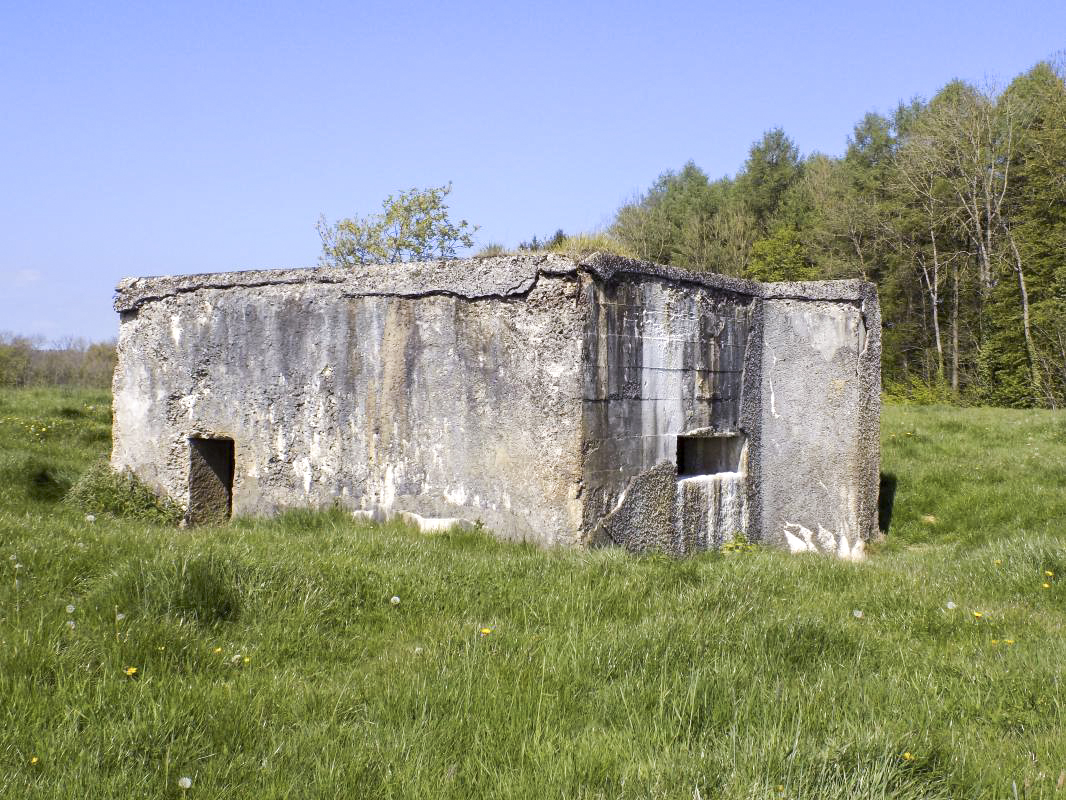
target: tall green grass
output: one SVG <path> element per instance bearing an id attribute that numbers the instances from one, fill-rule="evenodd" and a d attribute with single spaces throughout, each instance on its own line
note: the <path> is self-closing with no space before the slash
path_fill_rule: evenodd
<path id="1" fill-rule="evenodd" d="M 1066 763 L 1064 664 L 1066 424 L 1052 412 L 886 407 L 884 417 L 884 471 L 894 496 L 886 539 L 862 565 L 760 550 L 687 559 L 635 558 L 617 551 L 545 551 L 469 533 L 424 536 L 402 526 L 359 524 L 341 512 L 293 512 L 272 520 L 240 519 L 222 527 L 187 530 L 101 513 L 91 521 L 62 497 L 108 446 L 109 398 L 94 393 L 0 392 L 0 798 L 193 798 L 371 797 L 496 798 L 872 798 L 1053 797 Z"/>

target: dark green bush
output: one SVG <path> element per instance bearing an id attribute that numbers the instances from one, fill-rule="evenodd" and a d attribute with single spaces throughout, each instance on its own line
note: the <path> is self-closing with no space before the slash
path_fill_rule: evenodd
<path id="1" fill-rule="evenodd" d="M 66 501 L 89 514 L 107 514 L 138 519 L 151 523 L 177 525 L 182 516 L 182 509 L 170 500 L 158 496 L 129 471 L 119 472 L 113 471 L 107 461 L 99 462 L 84 473 L 67 493 Z"/>

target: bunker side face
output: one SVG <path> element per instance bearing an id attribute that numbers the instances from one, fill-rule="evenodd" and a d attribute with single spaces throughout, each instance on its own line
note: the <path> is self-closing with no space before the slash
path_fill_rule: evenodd
<path id="1" fill-rule="evenodd" d="M 752 450 L 758 428 L 759 304 L 756 285 L 717 277 L 697 282 L 672 275 L 643 272 L 639 264 L 614 261 L 617 271 L 609 277 L 585 281 L 585 309 L 583 423 L 585 443 L 584 480 L 584 525 L 593 540 L 610 541 L 636 551 L 659 550 L 679 555 L 720 546 L 724 541 L 758 531 L 758 509 L 751 501 Z"/>
<path id="2" fill-rule="evenodd" d="M 767 285 L 763 305 L 762 372 L 760 398 L 761 480 L 757 490 L 765 542 L 786 545 L 792 552 L 819 551 L 855 559 L 863 557 L 864 542 L 877 535 L 880 464 L 880 312 L 875 292 L 871 284 L 834 284 Z"/>
<path id="3" fill-rule="evenodd" d="M 571 263 L 542 258 L 539 263 L 453 262 L 346 270 L 294 270 L 133 280 L 121 285 L 116 305 L 122 315 L 114 387 L 115 418 L 112 466 L 131 469 L 151 486 L 209 518 L 199 498 L 225 496 L 224 490 L 199 486 L 204 441 L 233 442 L 231 502 L 233 514 L 270 514 L 284 508 L 339 504 L 377 516 L 403 511 L 424 519 L 481 520 L 498 535 L 555 544 L 574 544 L 580 536 L 580 388 L 581 316 L 578 309 L 578 282 Z"/>
<path id="4" fill-rule="evenodd" d="M 873 285 L 856 281 L 761 285 L 707 274 L 695 275 L 617 259 L 600 259 L 583 292 L 586 309 L 584 358 L 584 525 L 590 540 L 616 543 L 636 551 L 659 550 L 679 555 L 717 547 L 736 537 L 806 551 L 826 552 L 845 558 L 862 558 L 865 541 L 876 534 L 879 474 L 880 316 Z"/>
<path id="5" fill-rule="evenodd" d="M 717 547 L 733 536 L 857 558 L 877 519 L 880 323 L 873 286 L 852 281 L 766 285 L 604 256 L 582 260 L 532 255 L 338 270 L 283 270 L 127 280 L 120 285 L 116 305 L 122 316 L 115 384 L 115 468 L 129 467 L 153 487 L 188 506 L 190 521 L 337 503 L 378 517 L 402 511 L 430 530 L 479 518 L 498 535 L 550 544 L 616 543 L 635 551 L 661 550 L 678 554 Z"/>

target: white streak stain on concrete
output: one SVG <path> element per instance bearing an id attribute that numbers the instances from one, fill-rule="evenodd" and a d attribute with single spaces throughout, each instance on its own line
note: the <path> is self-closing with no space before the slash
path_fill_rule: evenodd
<path id="1" fill-rule="evenodd" d="M 312 482 L 312 466 L 310 460 L 306 455 L 295 460 L 292 466 L 294 474 L 302 480 L 305 494 L 310 494 Z"/>
<path id="2" fill-rule="evenodd" d="M 468 497 L 466 489 L 461 485 L 453 489 L 444 491 L 444 497 L 447 502 L 455 505 L 462 506 L 466 504 L 467 497 Z"/>
<path id="3" fill-rule="evenodd" d="M 773 362 L 767 373 L 770 397 L 770 408 L 772 417 L 778 419 L 782 416 L 777 411 L 776 404 L 776 400 L 773 383 L 773 369 L 777 362 L 777 356 L 771 353 L 772 362 Z"/>
<path id="4" fill-rule="evenodd" d="M 790 551 L 794 553 L 811 552 L 837 556 L 842 559 L 859 561 L 864 559 L 864 544 L 861 538 L 857 538 L 853 544 L 845 533 L 833 533 L 820 524 L 816 534 L 806 527 L 797 523 L 786 523 L 783 528 L 784 537 Z"/>

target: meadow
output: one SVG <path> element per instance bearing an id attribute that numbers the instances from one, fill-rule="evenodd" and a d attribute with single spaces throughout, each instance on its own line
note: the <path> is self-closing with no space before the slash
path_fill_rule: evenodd
<path id="1" fill-rule="evenodd" d="M 1066 798 L 1066 635 L 1066 420 L 1056 412 L 886 405 L 883 416 L 884 538 L 861 565 L 746 546 L 680 561 L 607 550 L 575 552 L 496 542 L 480 531 L 425 536 L 403 526 L 359 523 L 340 511 L 295 511 L 275 519 L 237 519 L 223 526 L 182 531 L 143 514 L 90 514 L 67 498 L 70 487 L 109 451 L 111 411 L 106 391 L 44 390 L 0 391 L 0 798 L 878 798 Z"/>

